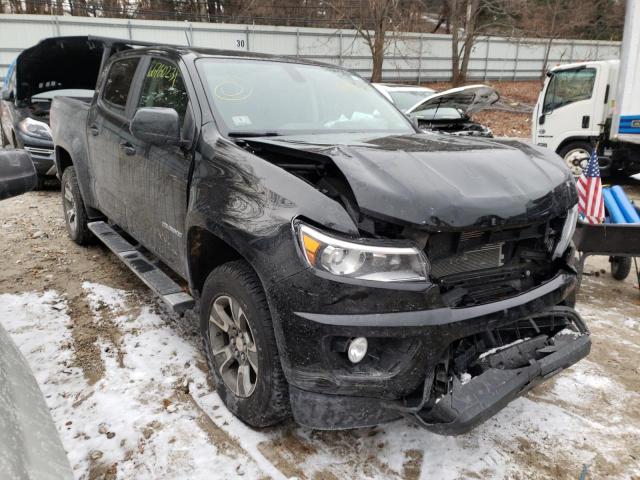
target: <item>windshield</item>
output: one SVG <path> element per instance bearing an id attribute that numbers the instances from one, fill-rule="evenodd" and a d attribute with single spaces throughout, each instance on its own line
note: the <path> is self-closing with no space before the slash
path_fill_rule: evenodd
<path id="1" fill-rule="evenodd" d="M 425 120 L 454 120 L 461 119 L 462 115 L 458 109 L 450 107 L 444 107 L 430 106 L 424 110 L 414 111 L 412 114 L 420 119 Z"/>
<path id="2" fill-rule="evenodd" d="M 415 105 L 421 100 L 423 100 L 431 96 L 436 92 L 428 90 L 414 91 L 399 91 L 390 91 L 388 92 L 391 97 L 398 108 L 405 111 Z"/>
<path id="3" fill-rule="evenodd" d="M 207 85 L 210 100 L 231 135 L 244 135 L 349 132 L 415 133 L 408 120 L 368 83 L 359 77 L 346 71 L 325 67 L 271 61 L 209 58 L 198 60 L 198 67 Z"/>

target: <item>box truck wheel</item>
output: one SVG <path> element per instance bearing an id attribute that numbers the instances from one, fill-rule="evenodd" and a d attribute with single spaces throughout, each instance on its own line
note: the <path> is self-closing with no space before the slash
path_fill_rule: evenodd
<path id="1" fill-rule="evenodd" d="M 568 143 L 560 148 L 557 153 L 564 159 L 565 163 L 574 176 L 581 176 L 583 169 L 586 169 L 593 147 L 590 142 L 586 141 L 576 141 Z"/>
<path id="2" fill-rule="evenodd" d="M 611 274 L 613 278 L 619 281 L 625 280 L 628 276 L 631 270 L 631 265 L 632 261 L 631 257 L 627 257 L 611 256 L 609 259 L 611 266 Z"/>

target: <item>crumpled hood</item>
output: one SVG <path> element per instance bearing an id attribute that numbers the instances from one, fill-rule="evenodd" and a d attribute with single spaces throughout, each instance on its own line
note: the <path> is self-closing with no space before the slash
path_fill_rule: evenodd
<path id="1" fill-rule="evenodd" d="M 474 113 L 487 108 L 498 101 L 500 97 L 497 91 L 493 88 L 486 85 L 472 85 L 468 86 L 455 88 L 444 91 L 431 96 L 417 103 L 406 111 L 407 114 L 432 108 L 454 108 L 460 110 L 466 115 L 470 115 Z"/>
<path id="2" fill-rule="evenodd" d="M 443 229 L 513 225 L 545 220 L 564 213 L 577 199 L 572 177 L 555 154 L 512 140 L 481 140 L 427 133 L 395 136 L 378 136 L 371 134 L 300 135 L 284 137 L 246 139 L 250 143 L 282 149 L 291 149 L 329 157 L 342 172 L 351 186 L 360 209 L 372 215 L 416 225 Z"/>

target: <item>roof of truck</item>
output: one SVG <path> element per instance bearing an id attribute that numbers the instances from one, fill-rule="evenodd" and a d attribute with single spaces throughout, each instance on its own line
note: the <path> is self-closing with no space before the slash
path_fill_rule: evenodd
<path id="1" fill-rule="evenodd" d="M 290 56 L 274 55 L 262 53 L 237 50 L 231 50 L 168 44 L 156 43 L 107 37 L 87 36 L 86 39 L 97 42 L 103 42 L 105 46 L 124 45 L 134 47 L 136 52 L 145 51 L 166 51 L 181 55 L 187 54 L 191 53 L 201 57 L 209 56 L 216 57 L 224 57 L 241 58 L 261 60 L 270 60 L 291 62 L 337 68 L 343 68 L 335 65 Z"/>

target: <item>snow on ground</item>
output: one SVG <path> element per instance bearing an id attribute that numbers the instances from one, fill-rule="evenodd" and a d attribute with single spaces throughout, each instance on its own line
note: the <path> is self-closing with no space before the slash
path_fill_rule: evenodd
<path id="1" fill-rule="evenodd" d="M 614 464 L 619 458 L 621 437 L 640 443 L 640 427 L 590 408 L 591 403 L 606 395 L 612 411 L 621 411 L 625 403 L 640 401 L 640 394 L 628 390 L 607 375 L 599 365 L 587 359 L 554 379 L 548 388 L 536 389 L 533 394 L 515 401 L 503 411 L 465 436 L 444 437 L 429 433 L 404 420 L 379 427 L 341 432 L 313 432 L 290 423 L 260 431 L 247 428 L 227 411 L 209 385 L 193 327 L 156 309 L 155 303 L 103 285 L 85 282 L 82 286 L 96 324 L 108 318 L 120 341 L 97 338 L 106 373 L 92 385 L 74 363 L 68 300 L 58 292 L 0 294 L 0 321 L 12 336 L 31 365 L 46 398 L 77 478 L 190 478 L 362 478 L 427 478 L 432 479 L 534 477 L 579 477 L 583 468 Z M 613 311 L 597 321 L 637 322 Z M 638 478 L 640 466 L 616 473 L 622 478 Z M 529 465 L 535 465 L 536 475 L 530 475 Z"/>

